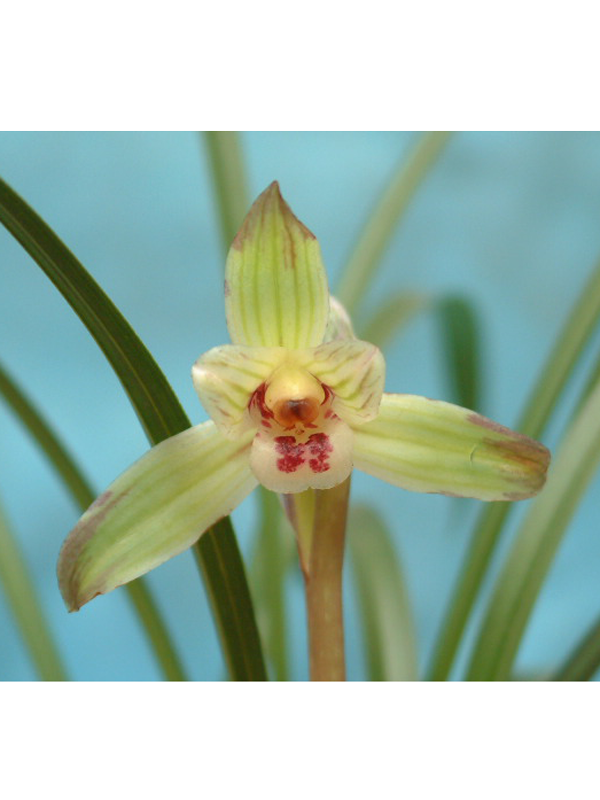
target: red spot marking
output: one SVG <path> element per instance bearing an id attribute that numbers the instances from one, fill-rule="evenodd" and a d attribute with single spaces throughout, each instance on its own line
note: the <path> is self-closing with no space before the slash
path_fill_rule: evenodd
<path id="1" fill-rule="evenodd" d="M 281 436 L 275 438 L 275 449 L 282 457 L 277 460 L 277 467 L 281 472 L 291 473 L 296 471 L 305 463 L 304 453 L 304 444 L 296 443 L 295 436 Z"/>
<path id="2" fill-rule="evenodd" d="M 328 410 L 327 410 L 324 416 L 326 417 L 324 418 L 329 418 L 333 415 L 333 411 L 330 409 Z"/>
<path id="3" fill-rule="evenodd" d="M 324 392 L 324 397 L 322 402 L 321 405 L 324 405 L 329 400 L 333 397 L 333 393 L 331 389 L 326 385 L 325 384 L 321 384 L 322 388 Z"/>
<path id="4" fill-rule="evenodd" d="M 318 433 L 310 436 L 307 445 L 310 453 L 312 457 L 309 461 L 309 465 L 313 472 L 318 473 L 327 471 L 330 467 L 328 460 L 329 454 L 333 451 L 333 447 L 327 435 L 323 433 Z"/>
<path id="5" fill-rule="evenodd" d="M 263 383 L 255 390 L 250 400 L 249 406 L 252 408 L 256 407 L 263 419 L 273 419 L 273 412 L 268 407 L 265 402 L 266 385 Z"/>
<path id="6" fill-rule="evenodd" d="M 262 425 L 267 428 L 271 428 L 272 427 L 270 423 L 268 421 L 264 420 L 262 420 Z"/>

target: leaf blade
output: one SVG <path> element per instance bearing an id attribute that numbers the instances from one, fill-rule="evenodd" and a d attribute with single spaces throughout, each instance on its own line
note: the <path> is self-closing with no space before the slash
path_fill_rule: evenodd
<path id="1" fill-rule="evenodd" d="M 536 439 L 540 437 L 574 369 L 600 318 L 600 262 L 598 262 L 578 299 L 571 310 L 550 353 L 517 426 L 524 434 Z M 438 636 L 428 675 L 430 680 L 445 680 L 451 669 L 464 631 L 511 506 L 494 504 L 483 509 L 479 516 L 451 599 Z"/>
<path id="2" fill-rule="evenodd" d="M 28 569 L 27 565 L 3 511 L 0 506 L 0 581 L 11 607 L 26 646 L 40 678 L 45 681 L 64 681 L 68 679 Z"/>
<path id="3" fill-rule="evenodd" d="M 85 511 L 93 502 L 96 496 L 89 482 L 56 434 L 51 428 L 40 412 L 4 368 L 0 363 L 0 393 L 45 455 L 59 476 L 76 505 L 81 511 Z M 145 583 L 143 577 L 128 584 L 125 588 L 135 608 L 166 679 L 176 681 L 183 681 L 187 680 L 181 664 L 163 620 Z"/>
<path id="4" fill-rule="evenodd" d="M 357 310 L 361 300 L 402 215 L 450 137 L 451 132 L 434 131 L 423 133 L 407 159 L 402 161 L 375 205 L 354 247 L 343 271 L 336 295 L 352 316 Z"/>
<path id="5" fill-rule="evenodd" d="M 584 492 L 600 464 L 600 382 L 573 421 L 564 437 L 549 478 L 547 488 L 534 502 L 518 531 L 513 545 L 494 587 L 473 651 L 467 674 L 467 680 L 508 680 L 517 651 L 536 600 L 570 521 Z"/>
<path id="6" fill-rule="evenodd" d="M 21 244 L 56 286 L 86 326 L 104 353 L 124 387 L 151 441 L 155 444 L 190 427 L 190 423 L 172 389 L 149 352 L 116 307 L 75 257 L 41 218 L 0 178 L 0 221 Z M 196 546 L 201 563 L 209 556 L 209 549 L 219 553 L 222 567 L 214 576 L 204 571 L 212 604 L 223 603 L 223 608 L 244 604 L 245 608 L 237 608 L 238 615 L 250 621 L 245 628 L 227 625 L 230 613 L 221 620 L 218 606 L 213 606 L 213 613 L 220 621 L 218 626 L 227 663 L 242 665 L 242 671 L 233 677 L 245 676 L 243 665 L 250 664 L 257 669 L 249 679 L 263 680 L 266 676 L 256 623 L 253 619 L 251 600 L 241 556 L 230 524 L 223 520 L 205 534 Z M 248 649 L 253 653 L 234 652 Z"/>
<path id="7" fill-rule="evenodd" d="M 482 410 L 481 389 L 481 326 L 473 304 L 466 297 L 454 296 L 445 296 L 438 301 L 436 310 L 442 338 L 442 346 L 443 362 L 451 392 L 452 401 L 467 408 Z"/>
<path id="8" fill-rule="evenodd" d="M 367 645 L 369 681 L 413 681 L 418 679 L 418 664 L 416 638 L 408 591 L 399 559 L 391 541 L 391 537 L 383 518 L 370 507 L 364 505 L 352 507 L 349 520 L 349 543 L 354 577 L 358 592 L 364 635 Z"/>

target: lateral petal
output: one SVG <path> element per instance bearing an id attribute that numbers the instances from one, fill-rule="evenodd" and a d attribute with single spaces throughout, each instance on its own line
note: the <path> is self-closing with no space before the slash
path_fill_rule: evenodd
<path id="1" fill-rule="evenodd" d="M 253 393 L 279 365 L 287 355 L 285 348 L 254 348 L 231 345 L 225 345 L 211 349 L 197 360 L 192 369 L 193 383 L 202 404 L 221 432 L 228 438 L 234 438 L 244 431 L 255 426 L 248 412 L 249 401 Z"/>
<path id="2" fill-rule="evenodd" d="M 59 587 L 69 610 L 77 610 L 90 600 L 136 578 L 188 548 L 214 523 L 232 511 L 257 485 L 249 466 L 249 450 L 253 435 L 247 433 L 235 442 L 227 441 L 210 421 L 168 439 L 154 447 L 119 477 L 84 514 L 63 545 L 58 562 Z"/>
<path id="3" fill-rule="evenodd" d="M 384 394 L 377 419 L 355 430 L 354 467 L 401 487 L 412 491 L 436 493 L 487 500 L 517 500 L 529 498 L 539 492 L 544 483 L 551 454 L 542 444 L 496 423 L 474 412 L 448 403 L 410 395 Z"/>
<path id="4" fill-rule="evenodd" d="M 297 357 L 298 363 L 330 388 L 335 396 L 333 409 L 348 425 L 361 425 L 377 416 L 385 381 L 385 361 L 380 351 L 375 345 L 355 339 L 339 339 L 322 345 L 310 351 L 299 353 Z"/>
<path id="5" fill-rule="evenodd" d="M 233 242 L 226 262 L 225 301 L 228 327 L 233 344 L 259 347 L 285 347 L 290 349 L 313 347 L 323 342 L 329 312 L 328 286 L 319 246 L 315 237 L 294 215 L 281 196 L 278 184 L 274 181 L 255 201 Z"/>

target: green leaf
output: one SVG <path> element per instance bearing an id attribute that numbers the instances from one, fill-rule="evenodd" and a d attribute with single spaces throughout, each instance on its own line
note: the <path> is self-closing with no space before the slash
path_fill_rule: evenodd
<path id="1" fill-rule="evenodd" d="M 237 680 L 266 680 L 267 676 L 258 634 L 253 608 L 249 600 L 249 592 L 246 584 L 241 582 L 231 568 L 231 564 L 240 557 L 230 520 L 227 516 L 219 525 L 226 528 L 229 535 L 220 537 L 204 535 L 199 542 L 204 546 L 194 550 L 199 568 L 204 576 L 216 623 L 221 635 L 222 640 L 229 641 L 233 639 L 246 646 L 227 647 L 224 652 L 230 675 Z M 250 641 L 251 646 L 245 644 Z M 227 591 L 222 590 L 223 585 Z"/>
<path id="2" fill-rule="evenodd" d="M 250 205 L 248 195 L 241 142 L 238 131 L 204 131 L 203 135 L 208 154 L 219 218 L 223 245 L 226 253 L 241 225 Z"/>
<path id="3" fill-rule="evenodd" d="M 251 585 L 257 619 L 261 633 L 265 654 L 272 665 L 275 679 L 279 681 L 287 681 L 289 677 L 288 645 L 286 637 L 286 597 L 285 588 L 286 580 L 295 562 L 294 535 L 282 512 L 278 495 L 259 486 L 260 508 L 260 515 L 250 576 Z"/>
<path id="4" fill-rule="evenodd" d="M 446 296 L 438 301 L 436 310 L 442 335 L 442 345 L 443 363 L 451 391 L 451 400 L 459 405 L 472 409 L 481 410 L 481 383 L 480 376 L 481 354 L 481 332 L 480 323 L 473 304 L 465 298 L 456 296 Z"/>
<path id="5" fill-rule="evenodd" d="M 535 603 L 566 529 L 581 499 L 600 463 L 600 384 L 598 384 L 567 431 L 557 455 L 545 489 L 532 505 L 520 527 L 509 555 L 494 587 L 473 653 L 467 677 L 470 681 L 508 680 L 518 648 Z"/>
<path id="6" fill-rule="evenodd" d="M 357 587 L 367 651 L 369 681 L 412 681 L 418 679 L 417 650 L 413 618 L 408 593 L 401 566 L 386 525 L 380 515 L 368 506 L 353 506 L 349 518 L 349 540 L 353 571 Z"/>
<path id="7" fill-rule="evenodd" d="M 562 666 L 555 675 L 553 681 L 587 681 L 592 679 L 600 667 L 600 618 L 598 618 L 574 650 L 567 658 Z"/>
<path id="8" fill-rule="evenodd" d="M 360 328 L 359 338 L 377 345 L 382 350 L 387 348 L 400 329 L 407 325 L 417 314 L 428 307 L 430 301 L 428 297 L 424 295 L 410 292 L 401 292 L 386 300 L 380 305 Z"/>
<path id="9" fill-rule="evenodd" d="M 0 179 L 0 221 L 34 259 L 67 300 L 93 336 L 121 381 L 152 443 L 157 443 L 190 427 L 190 423 L 173 391 L 151 355 L 120 312 L 74 256 L 46 224 L 5 182 Z M 225 519 L 206 533 L 196 545 L 201 563 L 206 560 L 212 562 L 216 552 L 221 568 L 213 574 L 204 570 L 225 656 L 229 664 L 242 665 L 242 672 L 231 674 L 234 679 L 264 679 L 266 675 L 256 626 L 242 560 L 230 524 Z M 227 610 L 236 607 L 236 617 L 251 621 L 242 628 L 230 623 L 232 618 Z M 249 674 L 243 667 L 247 664 L 263 666 Z"/>
<path id="10" fill-rule="evenodd" d="M 89 482 L 62 443 L 38 410 L 0 364 L 0 392 L 51 463 L 78 507 L 83 511 L 92 504 L 96 496 Z M 149 591 L 142 578 L 125 586 L 134 605 L 160 665 L 167 680 L 178 681 L 186 680 L 179 658 L 173 647 L 169 634 Z"/>
<path id="11" fill-rule="evenodd" d="M 402 215 L 447 142 L 451 132 L 427 132 L 421 136 L 407 160 L 403 160 L 375 206 L 355 245 L 344 269 L 338 289 L 335 294 L 353 317 L 356 313 L 364 295 Z"/>
<path id="12" fill-rule="evenodd" d="M 20 549 L 9 527 L 8 522 L 0 506 L 0 580 L 18 624 L 21 633 L 40 678 L 46 681 L 63 681 L 67 679 L 60 657 L 43 612 L 35 587 Z"/>
<path id="13" fill-rule="evenodd" d="M 600 316 L 600 261 L 596 266 L 579 299 L 571 311 L 548 358 L 516 429 L 533 438 L 539 438 L 556 406 L 561 394 L 594 330 Z M 438 681 L 446 679 L 449 673 L 468 619 L 485 576 L 507 517 L 511 508 L 510 504 L 494 504 L 486 507 L 479 516 L 455 590 L 447 611 L 436 646 L 429 675 L 429 679 Z"/>

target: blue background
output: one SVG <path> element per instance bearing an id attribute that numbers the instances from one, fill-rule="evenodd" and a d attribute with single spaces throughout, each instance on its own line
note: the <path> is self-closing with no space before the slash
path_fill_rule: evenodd
<path id="1" fill-rule="evenodd" d="M 456 134 L 412 203 L 394 237 L 368 298 L 372 307 L 391 292 L 405 289 L 439 295 L 449 291 L 466 294 L 476 305 L 484 325 L 485 393 L 480 412 L 513 426 L 554 339 L 600 253 L 600 135 L 593 133 L 473 133 Z M 196 133 L 0 133 L 0 174 L 44 217 L 110 295 L 157 359 L 195 424 L 206 418 L 191 387 L 190 366 L 200 353 L 227 340 L 223 308 L 219 231 L 204 148 Z M 96 346 L 66 302 L 4 229 L 0 231 L 0 358 L 47 415 L 99 491 L 148 448 L 145 437 L 118 382 Z M 80 680 L 153 680 L 159 676 L 123 589 L 95 601 L 76 614 L 65 613 L 53 573 L 60 544 L 79 516 L 55 475 L 10 412 L 0 403 L 0 495 L 19 538 L 71 676 Z M 391 132 L 251 132 L 243 135 L 252 198 L 276 178 L 293 210 L 319 237 L 333 285 L 371 206 L 396 165 L 414 142 L 414 134 Z M 425 664 L 479 504 L 410 494 L 355 472 L 352 498 L 377 504 L 389 521 L 407 574 L 418 630 L 421 664 Z M 557 664 L 599 612 L 598 566 L 600 562 L 596 480 L 577 513 L 530 624 L 517 662 L 521 673 L 542 675 Z M 207 603 L 190 553 L 183 554 L 151 573 L 149 580 L 193 678 L 206 680 L 222 678 L 223 666 Z M 442 376 L 439 334 L 432 318 L 423 314 L 388 350 L 388 389 L 448 399 L 449 390 Z M 0 592 L 0 680 L 32 679 L 36 677 Z M 294 678 L 306 678 L 302 585 L 297 574 L 290 581 Z M 362 644 L 351 585 L 346 581 L 349 678 L 364 678 Z M 251 553 L 256 501 L 251 496 L 233 515 L 244 554 Z M 584 374 L 581 370 L 545 440 L 551 446 L 556 442 Z"/>

